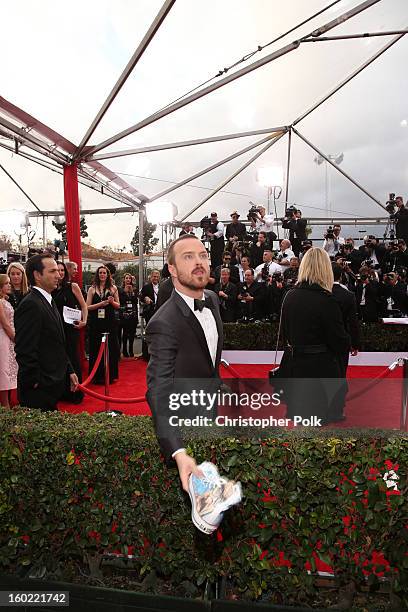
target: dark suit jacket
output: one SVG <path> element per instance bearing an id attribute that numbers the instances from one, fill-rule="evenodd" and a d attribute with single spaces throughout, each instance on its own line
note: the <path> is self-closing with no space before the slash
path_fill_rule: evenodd
<path id="1" fill-rule="evenodd" d="M 36 383 L 43 389 L 64 383 L 68 375 L 74 372 L 66 352 L 65 337 L 62 321 L 58 311 L 54 311 L 46 299 L 37 289 L 33 288 L 24 298 L 15 312 L 15 329 L 16 333 L 15 346 L 16 357 L 19 368 L 18 373 L 18 388 L 22 390 L 32 389 Z"/>
<path id="2" fill-rule="evenodd" d="M 170 297 L 174 288 L 172 277 L 170 277 L 165 279 L 162 283 L 160 283 L 155 310 L 157 311 Z"/>
<path id="3" fill-rule="evenodd" d="M 217 295 L 210 291 L 205 291 L 205 297 L 209 297 L 214 305 L 213 313 L 218 331 L 218 340 L 215 367 L 212 361 L 203 330 L 198 320 L 183 298 L 174 291 L 171 296 L 152 317 L 146 329 L 146 339 L 150 356 L 147 372 L 147 392 L 146 397 L 153 415 L 159 443 L 164 456 L 169 459 L 173 452 L 184 446 L 178 427 L 169 427 L 168 418 L 171 414 L 168 409 L 170 394 L 174 392 L 175 379 L 203 379 L 210 380 L 210 388 L 215 389 L 214 383 L 218 384 L 218 373 L 223 341 L 223 328 L 219 312 Z"/>
<path id="4" fill-rule="evenodd" d="M 155 296 L 152 282 L 147 282 L 142 288 L 139 294 L 139 299 L 142 306 L 142 315 L 145 319 L 147 323 L 154 314 L 155 306 Z M 153 302 L 150 304 L 145 304 L 144 299 L 145 297 L 149 297 Z"/>
<path id="5" fill-rule="evenodd" d="M 350 334 L 352 348 L 360 348 L 360 331 L 357 310 L 356 300 L 355 296 L 352 292 L 338 284 L 334 284 L 333 287 L 332 293 L 335 299 L 338 303 L 340 307 L 346 332 Z"/>

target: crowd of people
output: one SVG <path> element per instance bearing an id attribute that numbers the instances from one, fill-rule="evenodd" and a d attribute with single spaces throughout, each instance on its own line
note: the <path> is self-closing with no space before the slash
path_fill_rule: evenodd
<path id="1" fill-rule="evenodd" d="M 83 393 L 76 388 L 83 376 L 79 354 L 80 330 L 86 326 L 90 373 L 94 367 L 104 333 L 108 333 L 110 383 L 119 378 L 118 364 L 120 357 L 134 357 L 134 342 L 140 317 L 147 323 L 172 294 L 173 282 L 166 263 L 162 271 L 152 270 L 146 284 L 139 290 L 134 275 L 126 273 L 119 288 L 115 283 L 115 266 L 109 263 L 98 267 L 87 293 L 76 283 L 77 263 L 56 261 L 52 254 L 46 252 L 31 256 L 24 267 L 20 262 L 11 262 L 5 274 L 0 274 L 0 404 L 9 406 L 10 391 L 18 387 L 20 398 L 28 406 L 45 405 L 52 409 L 60 398 L 76 403 L 82 402 Z M 273 228 L 274 216 L 267 215 L 264 207 L 252 206 L 248 215 L 250 225 L 249 232 L 236 210 L 231 213 L 231 223 L 224 227 L 215 212 L 201 222 L 202 234 L 201 239 L 209 252 L 211 263 L 207 288 L 214 293 L 219 303 L 222 323 L 242 323 L 279 319 L 285 297 L 298 283 L 299 267 L 304 256 L 316 243 L 306 238 L 306 221 L 298 209 L 289 206 L 281 223 L 289 237 L 278 240 Z M 381 240 L 372 235 L 365 236 L 363 244 L 356 249 L 353 238 L 343 238 L 340 224 L 327 229 L 322 246 L 332 261 L 335 285 L 347 290 L 350 309 L 356 349 L 358 342 L 358 332 L 354 321 L 375 322 L 384 317 L 408 315 L 407 271 L 408 267 L 408 211 L 399 198 L 395 239 Z M 47 325 L 43 329 L 44 317 L 51 314 L 58 325 L 59 341 L 63 343 L 66 367 L 59 370 L 47 346 Z M 95 383 L 102 384 L 105 378 L 104 363 L 100 362 L 94 378 Z M 40 361 L 49 353 L 51 368 L 48 379 Z M 194 235 L 194 228 L 186 221 L 179 235 Z M 51 392 L 45 401 L 42 393 L 44 385 Z M 64 369 L 64 382 L 59 378 Z"/>
<path id="2" fill-rule="evenodd" d="M 397 224 L 397 235 L 395 239 L 381 240 L 372 235 L 365 236 L 362 245 L 356 248 L 353 238 L 344 238 L 341 234 L 341 226 L 337 224 L 327 229 L 322 242 L 308 240 L 306 236 L 306 221 L 295 207 L 289 208 L 282 223 L 289 236 L 278 241 L 271 224 L 272 215 L 266 215 L 263 206 L 251 212 L 253 228 L 262 227 L 259 231 L 249 233 L 245 225 L 238 220 L 240 216 L 235 210 L 231 215 L 232 222 L 224 228 L 216 213 L 211 213 L 210 224 L 204 223 L 202 239 L 205 245 L 208 241 L 211 260 L 210 277 L 207 289 L 213 290 L 218 296 L 223 323 L 238 322 L 242 323 L 278 319 L 285 294 L 297 283 L 299 266 L 305 254 L 314 246 L 321 246 L 340 268 L 341 272 L 338 282 L 354 294 L 359 318 L 364 322 L 376 322 L 381 318 L 393 316 L 404 316 L 408 314 L 407 274 L 408 266 L 408 227 Z M 156 286 L 157 309 L 171 294 L 171 280 L 159 282 L 159 272 L 155 271 L 155 281 L 149 286 Z M 187 234 L 194 235 L 193 227 L 188 222 L 183 225 L 180 235 Z M 408 217 L 408 210 L 404 208 Z"/>

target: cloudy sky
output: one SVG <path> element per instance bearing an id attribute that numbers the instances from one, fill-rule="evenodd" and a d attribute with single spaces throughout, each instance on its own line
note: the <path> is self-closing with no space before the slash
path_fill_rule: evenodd
<path id="1" fill-rule="evenodd" d="M 78 144 L 162 4 L 157 0 L 72 0 L 67 7 L 51 0 L 2 0 L 2 35 L 0 39 L 0 95 Z M 258 47 L 262 46 L 332 2 L 324 0 L 178 0 L 90 141 L 93 145 L 138 122 Z M 290 124 L 390 40 L 391 36 L 366 39 L 302 44 L 300 48 L 114 144 L 108 150 L 116 150 Z M 408 36 L 405 37 L 297 126 L 298 130 L 326 154 L 345 153 L 341 167 L 384 204 L 390 191 L 408 197 L 408 93 L 405 81 Z M 102 162 L 150 197 L 171 185 L 263 137 L 254 137 L 113 159 Z M 266 190 L 256 183 L 256 168 L 275 164 L 286 167 L 287 141 L 284 137 L 192 216 L 195 221 L 215 209 L 225 219 L 234 208 L 245 214 L 251 201 L 266 202 Z M 301 206 L 305 216 L 326 216 L 325 164 L 314 164 L 315 153 L 293 135 L 289 201 Z M 44 211 L 63 207 L 62 178 L 0 148 L 0 161 Z M 408 3 L 404 0 L 381 0 L 376 5 L 331 31 L 332 35 L 395 30 L 408 27 Z M 383 216 L 384 211 L 334 170 L 329 170 L 332 213 L 341 216 Z M 179 219 L 252 156 L 257 149 L 218 168 L 168 196 L 178 207 Z M 90 236 L 95 245 L 128 246 L 138 219 L 127 214 L 114 217 L 97 215 L 87 218 Z M 356 0 L 342 0 L 326 12 L 281 41 L 270 46 L 248 61 L 254 61 L 324 24 L 360 3 Z M 32 210 L 32 206 L 1 171 L 0 176 L 0 210 Z M 81 186 L 80 195 L 83 208 L 113 207 L 115 202 Z M 55 231 L 49 226 L 48 237 L 55 238 Z M 279 215 L 283 208 L 282 197 L 278 204 Z M 41 235 L 41 222 L 36 229 Z"/>

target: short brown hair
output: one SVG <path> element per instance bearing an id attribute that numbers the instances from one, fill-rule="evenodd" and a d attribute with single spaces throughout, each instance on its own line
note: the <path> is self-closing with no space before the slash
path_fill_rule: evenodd
<path id="1" fill-rule="evenodd" d="M 31 287 L 36 285 L 34 274 L 35 270 L 42 275 L 44 269 L 44 265 L 43 263 L 44 259 L 50 259 L 54 260 L 54 257 L 49 253 L 43 253 L 39 254 L 36 254 L 29 258 L 26 263 L 26 273 L 28 281 Z"/>
<path id="2" fill-rule="evenodd" d="M 179 237 L 170 243 L 170 244 L 167 255 L 167 260 L 168 264 L 173 265 L 175 264 L 175 256 L 174 252 L 175 248 L 175 245 L 180 242 L 187 239 L 194 239 L 198 240 L 198 239 L 195 235 L 189 234 L 183 234 L 183 235 Z"/>

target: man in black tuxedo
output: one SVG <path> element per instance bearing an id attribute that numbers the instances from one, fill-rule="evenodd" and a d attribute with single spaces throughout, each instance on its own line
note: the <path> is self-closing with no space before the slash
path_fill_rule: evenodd
<path id="1" fill-rule="evenodd" d="M 218 371 L 221 355 L 223 334 L 217 296 L 214 292 L 205 290 L 209 277 L 209 264 L 207 252 L 201 241 L 196 237 L 184 235 L 171 243 L 168 252 L 169 270 L 173 280 L 174 290 L 171 296 L 152 317 L 146 329 L 146 336 L 150 357 L 147 373 L 147 400 L 151 409 L 161 450 L 167 459 L 173 458 L 176 462 L 183 488 L 187 491 L 190 473 L 202 476 L 194 459 L 186 453 L 178 428 L 169 426 L 168 417 L 169 397 L 173 392 L 176 379 L 204 379 L 214 386 L 218 384 Z"/>
<path id="2" fill-rule="evenodd" d="M 222 318 L 223 323 L 231 323 L 236 321 L 237 310 L 238 302 L 237 298 L 238 292 L 237 284 L 230 282 L 230 276 L 231 270 L 228 268 L 222 268 L 220 276 L 220 281 L 215 286 L 215 292 L 219 297 L 221 320 Z"/>
<path id="3" fill-rule="evenodd" d="M 38 408 L 44 411 L 55 410 L 57 402 L 64 393 L 69 377 L 71 391 L 76 391 L 78 380 L 66 352 L 63 323 L 51 295 L 58 285 L 59 277 L 57 262 L 48 254 L 37 254 L 30 258 L 26 265 L 26 273 L 32 289 L 21 302 L 15 313 L 15 326 L 16 334 L 15 349 L 18 366 L 18 385 L 20 404 L 32 408 Z"/>
<path id="4" fill-rule="evenodd" d="M 149 277 L 149 281 L 142 288 L 139 294 L 139 300 L 142 306 L 142 315 L 147 325 L 154 313 L 158 295 L 159 290 L 160 272 L 157 270 L 153 270 Z"/>

